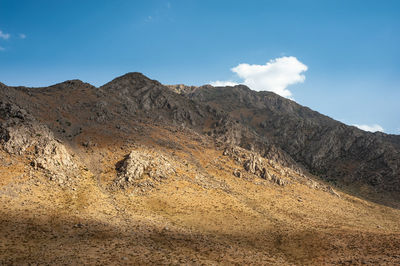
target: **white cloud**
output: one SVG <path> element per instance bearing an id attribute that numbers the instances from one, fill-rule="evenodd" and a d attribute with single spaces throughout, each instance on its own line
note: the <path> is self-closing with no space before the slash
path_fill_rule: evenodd
<path id="1" fill-rule="evenodd" d="M 20 34 L 19 35 L 20 40 L 21 39 L 25 39 L 26 37 L 26 35 L 22 33 Z"/>
<path id="2" fill-rule="evenodd" d="M 0 29 L 0 38 L 4 39 L 5 40 L 9 39 L 10 38 L 10 34 L 6 33 L 3 33 Z"/>
<path id="3" fill-rule="evenodd" d="M 242 83 L 254 90 L 259 91 L 272 91 L 284 97 L 291 98 L 292 94 L 287 88 L 290 85 L 304 82 L 305 78 L 304 72 L 309 68 L 295 57 L 291 56 L 284 56 L 282 57 L 271 60 L 264 65 L 252 65 L 245 63 L 239 65 L 231 69 L 231 71 L 237 74 L 243 81 Z M 215 81 L 217 82 L 224 83 L 221 81 Z"/>
<path id="4" fill-rule="evenodd" d="M 381 131 L 379 132 L 384 132 L 384 131 L 383 127 L 377 124 L 369 125 L 359 125 L 355 124 L 352 126 L 354 126 L 362 130 L 367 131 L 374 132 Z"/>
<path id="5" fill-rule="evenodd" d="M 211 85 L 215 87 L 222 86 L 233 86 L 238 85 L 238 83 L 231 81 L 213 81 L 215 82 L 210 82 L 210 86 Z"/>

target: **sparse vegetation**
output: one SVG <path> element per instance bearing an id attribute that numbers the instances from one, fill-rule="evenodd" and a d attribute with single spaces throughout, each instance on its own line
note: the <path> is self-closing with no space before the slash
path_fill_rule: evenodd
<path id="1" fill-rule="evenodd" d="M 330 172 L 314 169 L 311 173 L 324 174 L 326 180 L 310 173 L 302 162 L 296 160 L 277 144 L 268 142 L 275 134 L 264 134 L 255 126 L 267 120 L 252 116 L 252 126 L 246 126 L 241 120 L 253 115 L 258 116 L 264 112 L 240 109 L 238 105 L 230 106 L 231 110 L 238 109 L 229 115 L 211 103 L 213 109 L 195 101 L 187 101 L 185 94 L 199 88 L 179 88 L 179 95 L 137 73 L 130 73 L 98 89 L 77 81 L 59 84 L 45 94 L 35 93 L 30 98 L 10 87 L 0 87 L 0 129 L 2 140 L 0 150 L 0 264 L 206 264 L 275 265 L 378 264 L 400 264 L 400 205 L 390 193 L 380 194 L 362 180 L 347 186 L 340 182 L 341 175 L 330 180 Z M 270 121 L 260 128 L 264 130 L 272 126 L 279 128 L 292 120 Z M 207 97 L 217 97 L 220 92 L 206 86 Z M 72 121 L 66 134 L 52 134 L 65 131 L 60 121 Z M 339 165 L 347 171 L 356 169 L 354 164 Z M 12 103 L 2 104 L 3 99 L 15 99 L 19 105 Z M 63 91 L 64 86 L 77 86 L 74 90 Z M 82 133 L 70 135 L 78 129 Z M 234 97 L 236 92 L 230 92 L 229 97 Z M 28 113 L 17 106 L 24 106 Z M 48 112 L 49 108 L 60 113 Z"/>

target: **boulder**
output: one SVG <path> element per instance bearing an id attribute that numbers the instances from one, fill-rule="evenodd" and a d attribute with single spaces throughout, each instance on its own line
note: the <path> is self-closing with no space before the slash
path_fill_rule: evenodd
<path id="1" fill-rule="evenodd" d="M 114 183 L 123 188 L 133 184 L 146 184 L 141 181 L 147 177 L 155 181 L 160 181 L 167 178 L 175 173 L 175 168 L 167 157 L 154 151 L 146 150 L 133 150 L 120 162 L 117 168 L 118 173 Z"/>

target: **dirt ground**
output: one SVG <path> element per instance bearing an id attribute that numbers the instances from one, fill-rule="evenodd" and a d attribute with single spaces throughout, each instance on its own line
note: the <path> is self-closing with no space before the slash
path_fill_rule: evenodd
<path id="1" fill-rule="evenodd" d="M 329 264 L 352 265 L 366 264 L 375 265 L 400 265 L 400 210 L 370 202 L 339 191 L 340 197 L 294 182 L 284 187 L 259 179 L 247 180 L 233 176 L 232 171 L 236 166 L 232 159 L 222 156 L 220 150 L 187 143 L 180 141 L 185 148 L 174 152 L 176 159 L 186 163 L 187 167 L 150 190 L 143 191 L 110 189 L 109 185 L 115 177 L 115 163 L 122 159 L 127 150 L 114 151 L 109 147 L 99 147 L 102 151 L 91 151 L 103 154 L 101 171 L 82 170 L 80 177 L 68 186 L 56 184 L 40 172 L 30 173 L 29 163 L 22 158 L 1 153 L 0 178 L 0 265 L 51 264 L 127 265 L 132 264 L 179 264 L 202 265 L 228 264 L 253 265 L 320 265 Z M 172 152 L 159 146 L 165 152 Z"/>

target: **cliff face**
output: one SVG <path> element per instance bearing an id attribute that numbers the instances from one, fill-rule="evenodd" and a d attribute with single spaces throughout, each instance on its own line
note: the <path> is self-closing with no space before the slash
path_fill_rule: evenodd
<path id="1" fill-rule="evenodd" d="M 270 92 L 255 92 L 242 85 L 232 87 L 217 87 L 205 86 L 190 90 L 185 95 L 190 99 L 223 110 L 261 136 L 265 137 L 275 145 L 287 153 L 297 162 L 303 165 L 315 174 L 329 181 L 348 186 L 367 184 L 374 190 L 400 192 L 400 136 L 366 132 L 352 126 L 348 126 L 301 105 Z"/>

